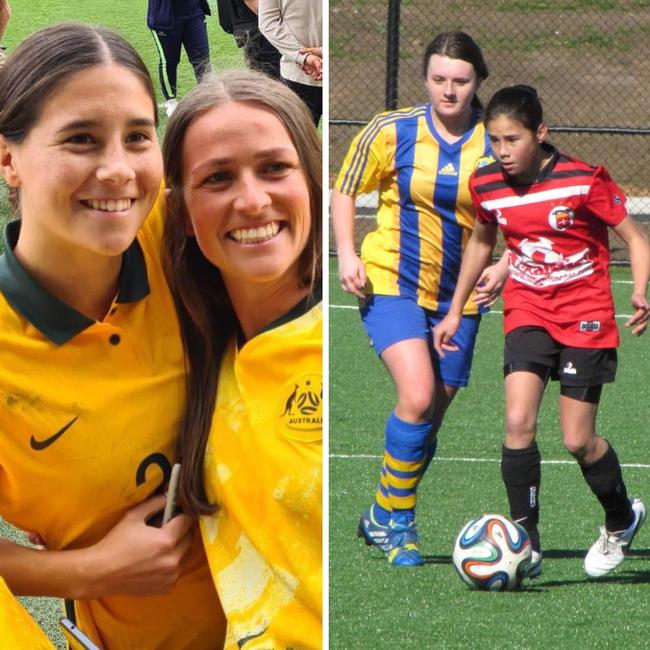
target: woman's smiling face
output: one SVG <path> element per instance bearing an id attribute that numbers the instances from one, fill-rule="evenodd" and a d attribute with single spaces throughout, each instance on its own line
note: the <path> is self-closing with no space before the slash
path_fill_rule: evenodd
<path id="1" fill-rule="evenodd" d="M 297 151 L 284 125 L 272 111 L 249 102 L 230 102 L 210 109 L 195 119 L 186 130 L 182 151 L 183 197 L 188 217 L 187 231 L 196 236 L 199 247 L 208 260 L 219 268 L 227 284 L 269 283 L 296 287 L 298 280 L 297 262 L 308 241 L 311 225 L 310 199 L 308 186 Z"/>
<path id="2" fill-rule="evenodd" d="M 153 102 L 142 81 L 132 72 L 121 65 L 111 63 L 90 67 L 75 73 L 44 102 L 38 119 L 21 143 L 4 142 L 2 156 L 3 172 L 9 184 L 20 188 L 21 246 L 39 242 L 35 250 L 43 250 L 43 244 L 62 253 L 83 250 L 97 255 L 117 256 L 130 245 L 152 206 L 159 189 L 162 173 L 162 159 L 157 140 Z"/>

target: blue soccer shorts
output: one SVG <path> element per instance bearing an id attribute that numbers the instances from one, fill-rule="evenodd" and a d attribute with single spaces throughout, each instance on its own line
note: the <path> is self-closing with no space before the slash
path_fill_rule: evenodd
<path id="1" fill-rule="evenodd" d="M 413 298 L 372 294 L 360 304 L 361 319 L 375 351 L 380 356 L 390 346 L 401 341 L 411 339 L 422 339 L 428 344 L 437 381 L 449 386 L 464 387 L 468 383 L 476 337 L 480 321 L 480 316 L 463 316 L 459 330 L 451 341 L 460 348 L 456 352 L 445 351 L 445 358 L 440 358 L 433 348 L 432 330 L 442 319 L 445 315 L 420 307 Z"/>

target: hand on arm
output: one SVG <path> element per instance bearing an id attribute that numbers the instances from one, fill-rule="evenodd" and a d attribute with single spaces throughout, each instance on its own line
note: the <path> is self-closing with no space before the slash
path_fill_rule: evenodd
<path id="1" fill-rule="evenodd" d="M 302 67 L 303 71 L 311 76 L 316 80 L 322 80 L 323 76 L 323 56 L 321 47 L 304 47 L 299 50 L 299 54 L 304 55 L 305 57 Z"/>
<path id="2" fill-rule="evenodd" d="M 339 280 L 344 291 L 351 293 L 362 299 L 366 296 L 362 291 L 367 283 L 367 277 L 363 263 L 355 252 L 354 239 L 355 197 L 346 195 L 334 190 L 332 194 L 331 213 L 332 223 L 337 247 L 339 262 Z"/>
<path id="3" fill-rule="evenodd" d="M 492 306 L 498 299 L 501 293 L 509 272 L 509 252 L 506 250 L 497 263 L 486 267 L 480 277 L 476 286 L 476 294 L 473 300 L 477 305 L 488 307 Z"/>
<path id="4" fill-rule="evenodd" d="M 304 47 L 299 50 L 299 53 L 304 54 L 311 54 L 321 59 L 322 61 L 323 56 L 322 47 Z"/>
<path id="5" fill-rule="evenodd" d="M 161 529 L 147 526 L 146 521 L 154 514 L 164 508 L 166 497 L 158 496 L 149 499 L 128 511 L 103 539 L 90 547 L 73 550 L 53 551 L 32 549 L 0 539 L 0 571 L 13 593 L 18 595 L 49 596 L 77 599 L 92 599 L 112 595 L 154 595 L 168 593 L 173 587 L 181 571 L 183 558 L 190 549 L 193 519 L 185 515 L 177 516 Z"/>
<path id="6" fill-rule="evenodd" d="M 301 67 L 307 64 L 306 58 L 315 58 L 317 54 L 310 52 L 306 54 L 300 51 L 307 48 L 304 42 L 300 42 L 292 30 L 289 23 L 283 19 L 282 8 L 280 0 L 259 0 L 259 18 L 258 23 L 260 31 L 275 48 L 282 53 L 283 61 L 292 62 Z M 322 70 L 322 51 L 320 57 Z M 309 65 L 316 65 L 312 61 Z"/>
<path id="7" fill-rule="evenodd" d="M 650 316 L 650 305 L 647 298 L 647 291 L 650 278 L 650 246 L 645 235 L 631 217 L 627 216 L 612 230 L 627 244 L 629 250 L 633 283 L 633 292 L 631 298 L 631 302 L 634 312 L 629 320 L 625 323 L 626 327 L 630 328 L 633 335 L 640 336 L 646 330 Z"/>
<path id="8" fill-rule="evenodd" d="M 490 259 L 496 240 L 496 226 L 477 222 L 463 254 L 460 273 L 450 308 L 448 313 L 434 329 L 433 333 L 435 350 L 441 357 L 445 357 L 445 351 L 455 351 L 459 348 L 452 343 L 452 339 L 459 328 L 462 316 L 463 308 L 476 283 Z"/>
<path id="9" fill-rule="evenodd" d="M 304 72 L 316 80 L 322 80 L 323 76 L 322 65 L 322 58 L 310 53 L 307 53 L 301 68 Z"/>

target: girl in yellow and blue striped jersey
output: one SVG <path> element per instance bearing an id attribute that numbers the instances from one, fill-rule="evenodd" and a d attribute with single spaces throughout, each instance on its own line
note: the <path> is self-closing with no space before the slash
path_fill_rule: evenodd
<path id="1" fill-rule="evenodd" d="M 165 242 L 167 270 L 177 302 L 189 367 L 188 404 L 180 431 L 180 452 L 183 465 L 180 488 L 184 511 L 201 515 L 201 530 L 208 560 L 227 620 L 226 648 L 289 648 L 314 649 L 322 647 L 322 444 L 321 165 L 321 143 L 306 106 L 286 86 L 259 73 L 244 71 L 222 75 L 193 89 L 179 104 L 169 123 L 162 149 L 169 195 Z"/>
<path id="2" fill-rule="evenodd" d="M 361 517 L 357 534 L 368 544 L 381 548 L 392 565 L 413 566 L 423 564 L 415 522 L 416 488 L 436 450 L 438 428 L 459 387 L 467 385 L 482 305 L 490 303 L 508 268 L 502 263 L 485 271 L 481 292 L 466 302 L 462 327 L 457 336 L 460 351 L 441 360 L 432 349 L 431 329 L 446 314 L 455 288 L 463 250 L 475 223 L 468 183 L 470 174 L 478 167 L 492 161 L 489 142 L 481 118 L 481 105 L 475 93 L 489 73 L 480 49 L 470 36 L 459 31 L 438 34 L 424 51 L 423 74 L 430 102 L 418 106 L 383 113 L 375 117 L 353 140 L 336 181 L 331 208 L 339 259 L 339 275 L 342 289 L 359 297 L 361 317 L 374 349 L 384 363 L 396 386 L 398 403 L 386 422 L 384 457 L 374 503 Z M 375 190 L 379 192 L 377 228 L 364 239 L 360 259 L 356 254 L 354 236 L 355 196 Z"/>

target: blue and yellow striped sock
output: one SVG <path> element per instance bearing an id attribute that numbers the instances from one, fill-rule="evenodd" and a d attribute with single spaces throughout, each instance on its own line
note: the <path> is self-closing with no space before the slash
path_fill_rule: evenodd
<path id="1" fill-rule="evenodd" d="M 437 449 L 437 437 L 428 443 L 426 459 L 423 465 L 420 479 L 425 474 L 431 462 L 435 456 Z"/>
<path id="2" fill-rule="evenodd" d="M 375 496 L 375 500 L 371 508 L 371 513 L 375 522 L 381 525 L 388 525 L 391 515 L 391 508 L 388 490 L 388 482 L 386 474 L 386 455 L 384 452 L 384 458 L 382 464 L 380 478 Z"/>
<path id="3" fill-rule="evenodd" d="M 414 518 L 416 502 L 416 491 L 427 457 L 428 441 L 432 426 L 431 422 L 427 422 L 415 424 L 402 420 L 392 413 L 387 420 L 384 462 L 382 477 L 386 482 L 386 490 L 391 511 L 399 511 L 400 515 L 408 519 Z"/>

